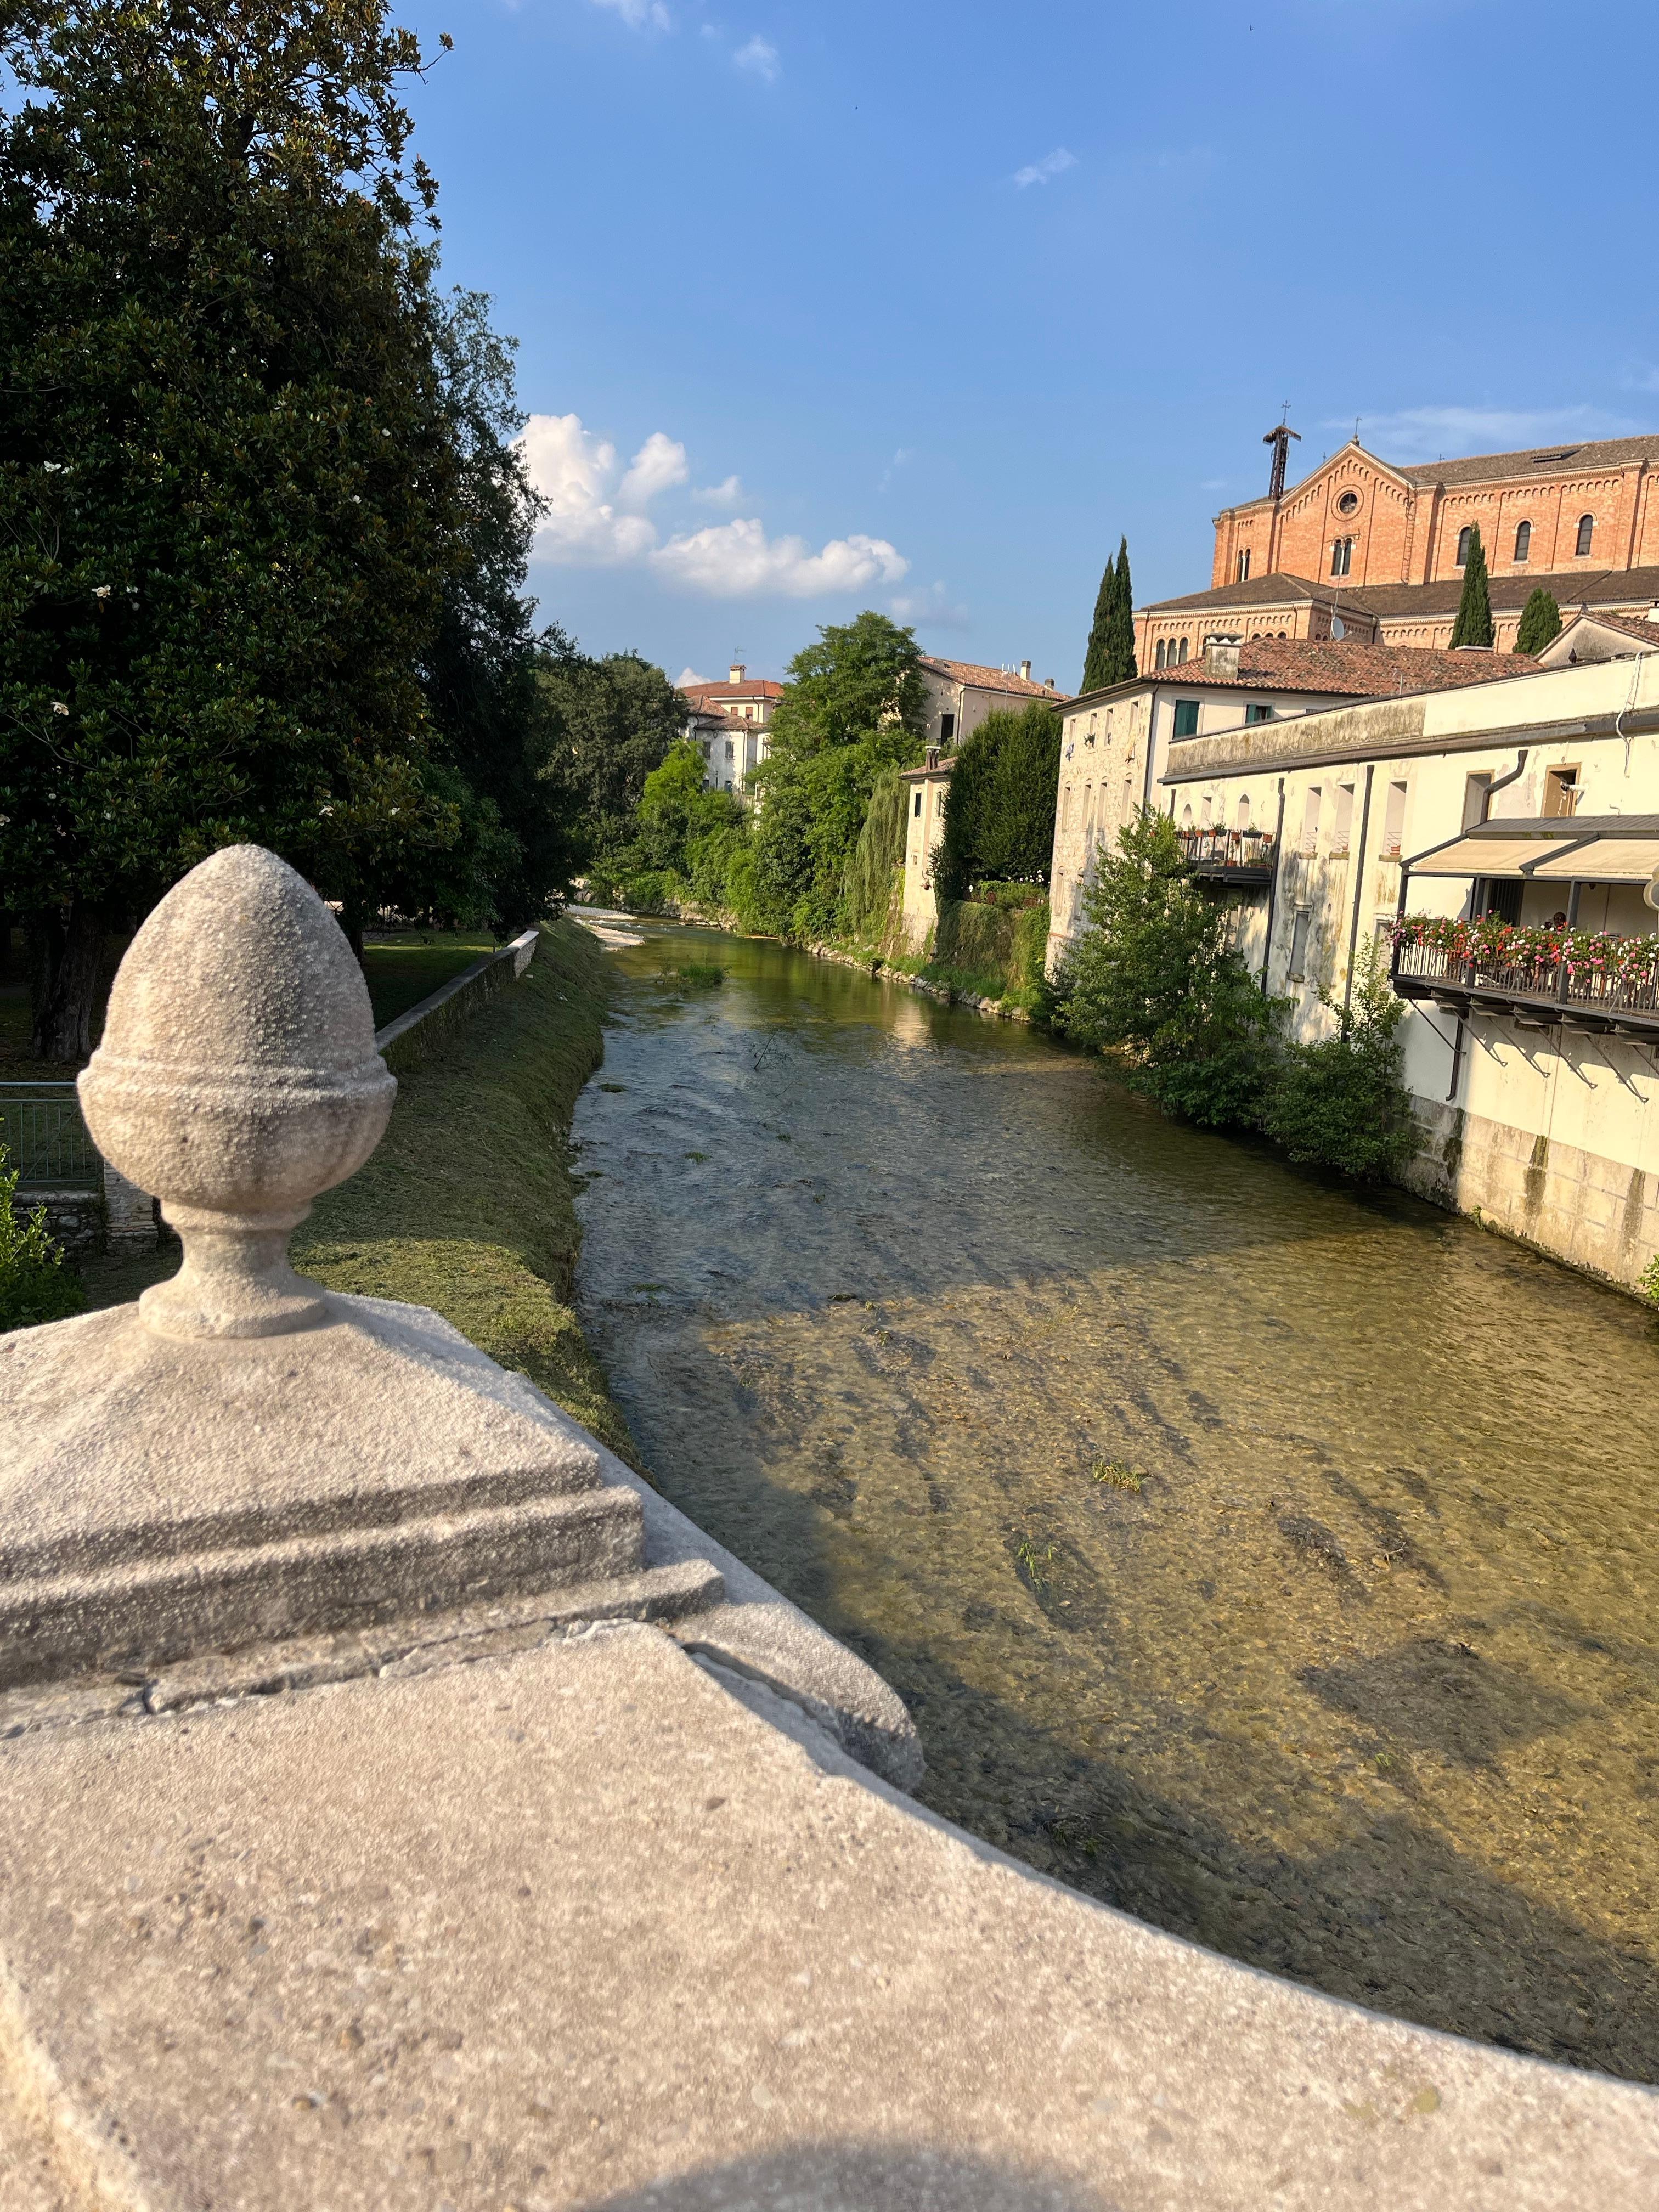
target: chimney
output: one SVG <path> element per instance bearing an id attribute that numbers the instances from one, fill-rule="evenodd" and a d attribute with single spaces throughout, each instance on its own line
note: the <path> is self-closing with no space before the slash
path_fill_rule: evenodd
<path id="1" fill-rule="evenodd" d="M 1019 673 L 1022 679 L 1029 682 L 1030 679 L 1032 663 L 1028 658 L 1021 662 L 1019 667 Z"/>
<path id="2" fill-rule="evenodd" d="M 1206 674 L 1222 680 L 1237 681 L 1239 676 L 1241 641 L 1236 634 L 1214 634 L 1205 638 L 1204 663 Z"/>
<path id="3" fill-rule="evenodd" d="M 746 664 L 732 662 L 729 668 L 729 681 L 734 684 L 742 684 L 745 678 Z"/>

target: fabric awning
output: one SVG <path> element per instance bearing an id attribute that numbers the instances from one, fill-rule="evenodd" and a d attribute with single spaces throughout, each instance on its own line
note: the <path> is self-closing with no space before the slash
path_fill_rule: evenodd
<path id="1" fill-rule="evenodd" d="M 1497 822 L 1478 825 L 1440 847 L 1430 848 L 1404 862 L 1404 871 L 1413 876 L 1486 878 L 1646 884 L 1659 875 L 1659 815 L 1620 817 L 1571 817 Z"/>

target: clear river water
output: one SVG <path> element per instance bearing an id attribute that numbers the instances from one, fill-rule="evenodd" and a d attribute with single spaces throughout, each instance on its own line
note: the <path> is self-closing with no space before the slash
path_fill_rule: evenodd
<path id="1" fill-rule="evenodd" d="M 582 1194 L 581 1317 L 656 1482 L 681 1508 L 871 1661 L 908 1701 L 927 1749 L 926 1802 L 1037 1869 L 1166 1929 L 1340 1996 L 1444 2028 L 1645 2081 L 1659 2077 L 1659 1323 L 1632 1302 L 1401 1194 L 1365 1194 L 1287 1167 L 1265 1147 L 1179 1127 L 1115 1081 L 1099 1060 L 776 945 L 650 924 L 609 957 L 617 985 L 605 1067 L 582 1094 L 574 1132 Z M 719 985 L 672 972 L 717 963 Z"/>

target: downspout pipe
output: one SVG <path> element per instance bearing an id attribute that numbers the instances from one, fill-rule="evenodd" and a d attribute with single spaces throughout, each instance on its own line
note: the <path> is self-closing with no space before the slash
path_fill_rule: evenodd
<path id="1" fill-rule="evenodd" d="M 1528 757 L 1528 748 L 1522 747 L 1518 750 L 1516 762 L 1513 769 L 1488 786 L 1483 804 L 1480 819 L 1483 823 L 1491 819 L 1491 801 L 1496 793 L 1510 786 L 1522 775 Z"/>
<path id="2" fill-rule="evenodd" d="M 1368 833 L 1375 768 L 1375 763 L 1367 763 L 1359 838 L 1353 861 L 1356 877 L 1344 1001 L 1345 1018 L 1351 1006 L 1354 966 L 1368 856 Z"/>
<path id="3" fill-rule="evenodd" d="M 1260 987 L 1264 996 L 1267 994 L 1273 928 L 1276 914 L 1277 890 L 1282 859 L 1283 830 L 1286 803 L 1285 780 L 1281 776 L 1278 782 L 1278 805 L 1272 872 L 1270 876 L 1266 924 L 1266 939 Z"/>

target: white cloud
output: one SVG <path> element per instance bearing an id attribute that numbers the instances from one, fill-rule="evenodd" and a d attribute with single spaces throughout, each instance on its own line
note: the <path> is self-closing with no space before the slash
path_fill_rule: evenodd
<path id="1" fill-rule="evenodd" d="M 612 9 L 629 28 L 665 30 L 672 28 L 672 19 L 662 0 L 593 0 L 593 4 Z"/>
<path id="2" fill-rule="evenodd" d="M 652 565 L 673 583 L 714 596 L 734 598 L 774 594 L 796 598 L 859 592 L 876 582 L 897 583 L 910 565 L 889 542 L 859 533 L 829 541 L 815 554 L 803 538 L 792 536 L 769 540 L 759 520 L 738 520 L 671 539 L 651 556 Z"/>
<path id="3" fill-rule="evenodd" d="M 655 526 L 641 515 L 618 514 L 606 495 L 616 470 L 615 447 L 588 434 L 577 414 L 563 416 L 531 415 L 520 441 L 532 482 L 549 504 L 538 530 L 535 550 L 541 556 L 576 567 L 615 565 L 641 557 L 657 543 Z"/>
<path id="4" fill-rule="evenodd" d="M 899 448 L 895 453 L 884 471 L 878 486 L 878 492 L 885 492 L 890 484 L 896 471 L 908 464 L 913 458 L 913 449 Z"/>
<path id="5" fill-rule="evenodd" d="M 684 690 L 706 684 L 712 680 L 702 676 L 687 665 L 676 680 L 676 688 Z"/>
<path id="6" fill-rule="evenodd" d="M 572 568 L 649 565 L 674 586 L 720 598 L 775 595 L 800 599 L 863 591 L 878 583 L 897 585 L 910 565 L 887 540 L 860 533 L 830 540 L 817 550 L 798 535 L 770 539 L 759 519 L 738 519 L 662 539 L 657 526 L 643 510 L 653 500 L 689 482 L 685 447 L 659 430 L 650 434 L 619 479 L 616 446 L 585 428 L 579 415 L 532 414 L 520 441 L 532 481 L 548 504 L 533 548 L 538 556 Z M 741 481 L 734 475 L 693 496 L 728 505 L 743 496 Z"/>
<path id="7" fill-rule="evenodd" d="M 1023 190 L 1035 185 L 1045 185 L 1053 178 L 1077 165 L 1077 157 L 1063 146 L 1055 149 L 1038 161 L 1016 171 L 1012 180 L 1017 187 Z"/>
<path id="8" fill-rule="evenodd" d="M 735 507 L 744 496 L 741 483 L 737 474 L 731 474 L 717 485 L 696 489 L 693 497 L 702 503 L 722 507 Z"/>
<path id="9" fill-rule="evenodd" d="M 733 53 L 732 59 L 735 66 L 756 75 L 767 82 L 775 82 L 781 71 L 781 60 L 777 48 L 757 33 Z"/>
<path id="10" fill-rule="evenodd" d="M 1635 426 L 1600 409 L 1584 405 L 1563 409 L 1509 409 L 1451 405 L 1419 407 L 1360 418 L 1359 434 L 1361 444 L 1383 459 L 1403 462 L 1431 462 L 1438 458 L 1510 450 L 1630 434 Z M 1322 428 L 1353 435 L 1353 417 L 1325 422 Z"/>
<path id="11" fill-rule="evenodd" d="M 661 493 L 687 481 L 689 473 L 684 446 L 659 431 L 653 432 L 632 460 L 617 491 L 618 502 L 625 508 L 641 509 Z"/>

